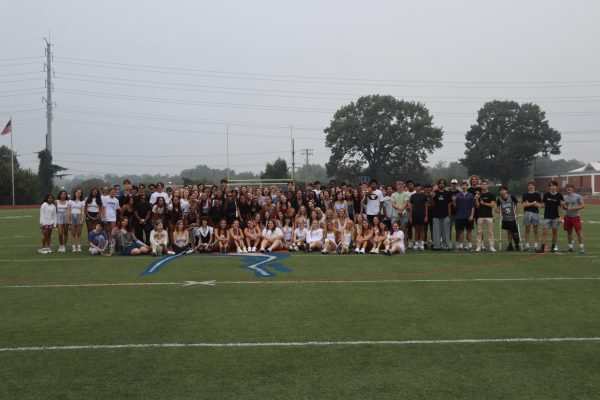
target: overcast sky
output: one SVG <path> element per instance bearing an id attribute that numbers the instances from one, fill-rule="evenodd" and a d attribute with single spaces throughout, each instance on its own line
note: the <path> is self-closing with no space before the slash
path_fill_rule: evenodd
<path id="1" fill-rule="evenodd" d="M 430 156 L 430 162 L 454 161 L 464 155 L 464 136 L 483 103 L 496 98 L 541 104 L 552 126 L 563 133 L 562 157 L 597 162 L 600 149 L 600 3 L 596 1 L 322 1 L 112 1 L 7 1 L 0 30 L 0 121 L 3 126 L 12 114 L 15 149 L 23 165 L 37 170 L 36 152 L 45 146 L 44 37 L 52 36 L 55 73 L 53 99 L 57 104 L 53 129 L 54 160 L 74 173 L 172 173 L 201 164 L 222 168 L 226 166 L 226 129 L 229 125 L 230 166 L 237 171 L 258 171 L 279 155 L 290 162 L 290 133 L 295 137 L 296 165 L 304 164 L 300 149 L 315 149 L 311 162 L 325 163 L 329 158 L 323 131 L 339 107 L 365 94 L 384 94 L 424 102 L 434 116 L 434 122 L 444 129 L 444 148 Z M 0 144 L 10 146 L 10 137 L 2 136 Z"/>

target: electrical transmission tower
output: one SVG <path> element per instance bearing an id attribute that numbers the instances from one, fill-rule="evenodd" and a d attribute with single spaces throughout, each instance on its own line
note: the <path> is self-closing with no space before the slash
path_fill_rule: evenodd
<path id="1" fill-rule="evenodd" d="M 44 38 L 46 45 L 45 53 L 46 57 L 46 63 L 44 64 L 44 68 L 47 74 L 45 84 L 47 91 L 46 97 L 42 99 L 46 104 L 46 116 L 47 124 L 46 145 L 46 149 L 52 156 L 52 125 L 54 104 L 52 100 L 53 83 L 52 82 L 54 71 L 51 64 L 53 60 L 53 54 L 51 48 L 53 45 L 49 39 Z"/>
<path id="2" fill-rule="evenodd" d="M 305 172 L 305 184 L 307 187 L 308 183 L 308 173 L 309 157 L 313 155 L 313 149 L 302 149 L 301 152 L 302 155 L 306 157 Z"/>

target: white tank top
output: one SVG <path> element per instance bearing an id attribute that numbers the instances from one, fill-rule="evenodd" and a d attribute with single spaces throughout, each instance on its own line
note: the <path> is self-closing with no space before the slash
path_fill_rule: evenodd
<path id="1" fill-rule="evenodd" d="M 59 201 L 56 202 L 57 213 L 60 214 L 66 214 L 69 202 L 70 201 L 65 201 L 64 204 L 60 204 L 62 203 Z"/>

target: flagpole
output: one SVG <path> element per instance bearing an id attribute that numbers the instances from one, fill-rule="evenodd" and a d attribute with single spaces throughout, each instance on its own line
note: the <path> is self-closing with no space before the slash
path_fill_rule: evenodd
<path id="1" fill-rule="evenodd" d="M 9 121 L 11 122 L 11 134 L 10 132 L 11 138 L 11 166 L 12 186 L 12 205 L 15 206 L 15 189 L 14 168 L 14 157 L 13 142 L 12 121 L 12 116 L 11 116 Z"/>

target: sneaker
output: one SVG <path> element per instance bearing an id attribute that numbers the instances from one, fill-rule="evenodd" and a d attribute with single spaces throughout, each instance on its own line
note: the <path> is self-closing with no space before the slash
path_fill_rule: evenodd
<path id="1" fill-rule="evenodd" d="M 243 247 L 242 249 L 242 253 L 248 253 L 248 251 L 246 247 Z"/>
<path id="2" fill-rule="evenodd" d="M 251 252 L 256 252 L 257 248 L 256 250 L 256 247 L 252 247 L 251 250 Z"/>
<path id="3" fill-rule="evenodd" d="M 236 252 L 238 253 L 242 253 L 242 249 L 238 247 L 237 246 Z"/>
<path id="4" fill-rule="evenodd" d="M 46 247 L 46 253 L 44 254 L 49 254 L 53 253 L 53 251 L 49 246 L 47 249 Z"/>
<path id="5" fill-rule="evenodd" d="M 81 245 L 77 245 L 77 249 L 78 253 L 81 253 L 82 251 Z"/>
<path id="6" fill-rule="evenodd" d="M 298 246 L 294 246 L 294 251 L 298 252 L 299 251 L 299 247 Z"/>
<path id="7" fill-rule="evenodd" d="M 268 248 L 267 251 L 269 253 L 271 253 L 273 249 L 272 248 Z"/>
<path id="8" fill-rule="evenodd" d="M 46 248 L 39 248 L 37 252 L 41 254 L 46 254 Z"/>
<path id="9" fill-rule="evenodd" d="M 564 252 L 572 252 L 574 251 L 573 248 L 574 247 L 569 247 L 565 249 Z"/>
<path id="10" fill-rule="evenodd" d="M 60 245 L 57 251 L 57 252 L 62 253 L 64 253 L 66 251 L 65 246 L 61 245 Z"/>
<path id="11" fill-rule="evenodd" d="M 477 246 L 477 249 L 476 247 L 475 252 L 481 252 L 482 250 L 481 246 Z"/>
<path id="12" fill-rule="evenodd" d="M 157 256 L 157 254 L 156 250 L 152 250 L 151 253 L 152 256 Z"/>
<path id="13" fill-rule="evenodd" d="M 584 254 L 585 252 L 585 251 L 584 247 L 580 247 L 578 252 L 581 254 Z"/>
<path id="14" fill-rule="evenodd" d="M 498 251 L 493 247 L 490 247 L 489 250 L 490 253 L 494 253 Z"/>
<path id="15" fill-rule="evenodd" d="M 364 248 L 360 250 L 360 254 L 366 254 L 365 249 Z"/>
<path id="16" fill-rule="evenodd" d="M 193 253 L 193 249 L 188 249 L 185 253 L 185 254 L 189 254 Z"/>
<path id="17" fill-rule="evenodd" d="M 514 251 L 514 248 L 512 244 L 510 244 L 509 246 L 508 244 L 507 251 Z"/>
<path id="18" fill-rule="evenodd" d="M 76 253 L 77 252 L 77 248 L 76 245 L 72 245 L 72 253 Z"/>
<path id="19" fill-rule="evenodd" d="M 260 251 L 260 253 L 265 253 L 265 249 L 263 248 L 261 248 Z"/>
<path id="20" fill-rule="evenodd" d="M 415 252 L 416 251 L 420 250 L 420 247 L 419 246 L 415 244 L 412 248 Z"/>
<path id="21" fill-rule="evenodd" d="M 559 249 L 557 245 L 552 245 L 551 248 L 551 252 L 553 253 L 559 251 Z"/>
<path id="22" fill-rule="evenodd" d="M 167 251 L 167 254 L 169 255 L 173 255 L 176 253 L 173 251 Z"/>
<path id="23" fill-rule="evenodd" d="M 419 248 L 419 250 L 423 252 L 424 250 L 425 252 L 425 245 L 420 245 Z"/>
<path id="24" fill-rule="evenodd" d="M 323 254 L 328 254 L 328 250 L 324 249 L 322 249 L 321 252 Z"/>

